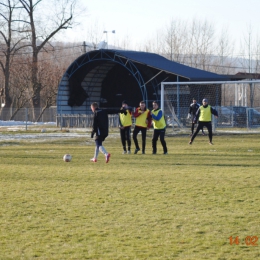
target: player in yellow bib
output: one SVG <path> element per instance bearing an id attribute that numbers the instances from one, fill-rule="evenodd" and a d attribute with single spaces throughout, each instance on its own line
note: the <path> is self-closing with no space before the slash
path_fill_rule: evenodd
<path id="1" fill-rule="evenodd" d="M 160 137 L 160 141 L 162 145 L 163 149 L 163 154 L 167 154 L 167 148 L 165 140 L 164 140 L 166 128 L 166 124 L 163 112 L 159 107 L 157 102 L 155 100 L 153 103 L 153 110 L 151 111 L 151 115 L 153 123 L 154 130 L 152 140 L 153 155 L 157 153 L 157 143 L 158 137 Z"/>
<path id="2" fill-rule="evenodd" d="M 196 136 L 199 132 L 204 126 L 208 129 L 209 143 L 210 144 L 212 145 L 212 124 L 211 122 L 212 114 L 216 117 L 218 117 L 218 112 L 208 104 L 208 101 L 205 97 L 202 102 L 203 105 L 199 107 L 199 108 L 196 113 L 196 115 L 194 119 L 194 123 L 196 123 L 198 120 L 198 125 L 196 130 L 192 136 L 190 141 L 189 144 L 191 145 Z"/>
<path id="3" fill-rule="evenodd" d="M 130 154 L 131 152 L 131 135 L 132 117 L 132 108 L 128 106 L 128 102 L 124 100 L 122 103 L 122 109 L 126 111 L 126 114 L 120 113 L 119 114 L 119 124 L 121 141 L 123 148 L 123 154 Z M 127 150 L 126 147 L 126 142 L 127 144 Z"/>
<path id="4" fill-rule="evenodd" d="M 142 154 L 145 154 L 146 139 L 146 135 L 147 129 L 149 129 L 151 125 L 151 117 L 150 110 L 146 108 L 146 105 L 144 101 L 141 101 L 139 105 L 141 106 L 139 107 L 137 107 L 134 113 L 134 117 L 136 118 L 136 121 L 133 133 L 133 138 L 136 148 L 134 153 L 137 154 L 140 149 L 137 138 L 138 133 L 141 131 L 142 135 Z"/>

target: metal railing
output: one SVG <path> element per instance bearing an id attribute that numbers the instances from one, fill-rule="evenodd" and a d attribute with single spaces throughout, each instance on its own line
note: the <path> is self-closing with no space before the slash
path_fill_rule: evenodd
<path id="1" fill-rule="evenodd" d="M 260 108 L 237 107 L 233 107 L 215 107 L 219 114 L 218 118 L 214 120 L 214 125 L 216 129 L 223 128 L 248 128 L 246 129 L 255 128 L 260 128 Z M 93 114 L 57 114 L 56 107 L 52 107 L 45 110 L 44 111 L 37 122 L 41 122 L 46 123 L 51 122 L 55 122 L 57 127 L 74 128 L 87 128 L 92 127 L 93 121 Z M 36 116 L 39 116 L 43 109 L 36 110 L 31 108 L 26 108 L 20 109 L 14 116 L 15 108 L 2 108 L 0 114 L 0 120 L 3 121 L 14 121 L 31 122 L 36 123 Z M 187 118 L 188 110 L 189 108 L 185 107 L 181 109 L 180 117 L 177 123 L 174 117 L 169 113 L 165 113 L 166 122 L 168 127 L 177 128 L 189 129 L 191 126 L 191 120 Z M 117 114 L 113 115 L 109 115 L 109 127 L 119 127 L 119 119 Z M 135 118 L 133 116 L 133 126 L 135 122 Z"/>
<path id="2" fill-rule="evenodd" d="M 42 109 L 44 108 L 35 108 L 37 109 L 29 108 L 22 108 L 18 110 L 15 108 L 1 108 L 0 111 L 0 120 L 5 121 L 11 121 L 9 120 L 18 121 L 25 121 L 36 122 L 38 118 L 38 122 L 56 122 L 56 115 L 57 115 L 56 111 L 56 107 L 51 107 L 44 110 Z"/>
<path id="3" fill-rule="evenodd" d="M 92 127 L 93 123 L 93 115 L 76 114 L 74 115 L 68 114 L 70 115 L 62 114 L 64 115 L 58 114 L 57 113 L 56 122 L 58 127 L 64 127 L 71 128 L 75 127 L 80 128 L 87 128 Z M 109 122 L 109 127 L 118 127 L 119 125 L 119 120 L 118 115 L 110 115 L 108 116 Z"/>

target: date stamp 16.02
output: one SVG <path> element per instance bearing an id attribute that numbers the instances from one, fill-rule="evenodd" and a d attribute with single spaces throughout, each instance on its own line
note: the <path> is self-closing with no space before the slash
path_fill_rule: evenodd
<path id="1" fill-rule="evenodd" d="M 244 239 L 240 239 L 239 236 L 233 237 L 231 236 L 229 237 L 230 245 L 239 245 L 241 243 L 246 242 L 244 243 L 248 246 L 258 246 L 257 241 L 258 243 L 258 237 L 256 236 L 248 236 Z"/>

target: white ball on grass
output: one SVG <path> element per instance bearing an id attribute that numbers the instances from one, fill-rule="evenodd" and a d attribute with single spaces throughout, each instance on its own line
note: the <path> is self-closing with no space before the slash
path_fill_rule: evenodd
<path id="1" fill-rule="evenodd" d="M 63 157 L 64 162 L 70 162 L 72 160 L 72 156 L 69 154 L 65 154 Z"/>

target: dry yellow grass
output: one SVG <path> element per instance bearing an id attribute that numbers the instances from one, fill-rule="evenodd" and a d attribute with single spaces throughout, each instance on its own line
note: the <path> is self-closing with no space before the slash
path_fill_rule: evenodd
<path id="1" fill-rule="evenodd" d="M 107 165 L 101 153 L 96 164 L 89 162 L 94 150 L 94 144 L 90 143 L 86 146 L 84 138 L 40 143 L 27 141 L 2 143 L 0 151 L 0 197 L 0 259 L 217 259 L 256 259 L 260 257 L 259 240 L 254 247 L 252 240 L 247 246 L 245 239 L 249 236 L 260 237 L 260 228 L 259 224 L 260 210 L 259 143 L 260 135 L 214 136 L 214 146 L 209 146 L 206 137 L 197 137 L 192 147 L 188 145 L 189 137 L 179 136 L 166 138 L 169 149 L 167 156 L 161 154 L 151 155 L 151 136 L 147 140 L 147 155 L 122 155 L 119 138 L 109 138 L 104 142 L 105 146 L 112 154 L 111 160 Z M 72 154 L 72 162 L 66 164 L 62 159 L 63 155 L 68 152 Z M 230 236 L 239 238 L 239 244 L 230 245 Z M 163 153 L 158 143 L 159 153 Z"/>

